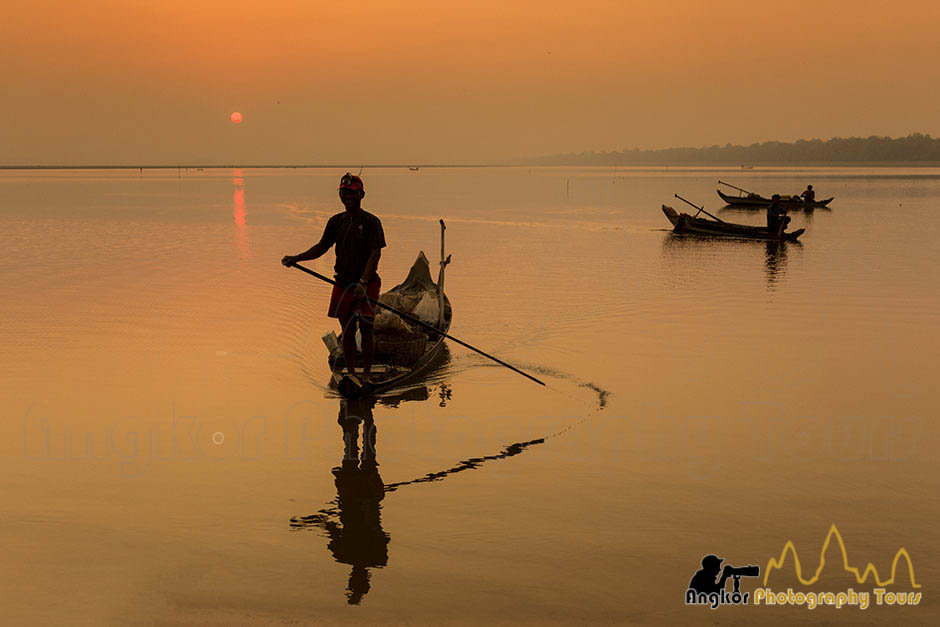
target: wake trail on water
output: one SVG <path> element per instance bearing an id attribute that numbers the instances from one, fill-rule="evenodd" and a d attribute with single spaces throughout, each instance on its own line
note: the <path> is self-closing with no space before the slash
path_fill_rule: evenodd
<path id="1" fill-rule="evenodd" d="M 605 409 L 611 392 L 593 382 L 583 380 L 572 374 L 561 371 L 554 368 L 537 364 L 525 363 L 514 363 L 513 366 L 530 373 L 572 382 L 580 388 L 587 388 L 596 393 L 597 410 Z M 474 368 L 503 368 L 500 364 L 480 360 L 460 368 L 454 368 L 454 371 L 462 371 Z M 589 404 L 586 400 L 573 395 L 555 386 L 546 384 L 547 388 L 577 402 Z M 470 360 L 476 356 L 469 356 Z"/>

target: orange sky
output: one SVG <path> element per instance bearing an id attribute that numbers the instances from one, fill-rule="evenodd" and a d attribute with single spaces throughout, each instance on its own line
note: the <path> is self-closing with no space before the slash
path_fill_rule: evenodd
<path id="1" fill-rule="evenodd" d="M 219 1 L 41 0 L 7 6 L 0 28 L 0 163 L 131 163 L 256 162 L 279 163 L 473 162 L 558 152 L 875 134 L 901 135 L 916 131 L 940 134 L 940 1 L 792 1 L 686 0 L 661 2 L 525 0 L 438 2 L 360 0 L 349 4 L 311 0 Z M 228 117 L 236 109 L 245 115 L 238 127 Z"/>

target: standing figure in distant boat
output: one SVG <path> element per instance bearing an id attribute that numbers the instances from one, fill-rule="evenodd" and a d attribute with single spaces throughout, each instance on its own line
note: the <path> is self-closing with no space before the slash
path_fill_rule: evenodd
<path id="1" fill-rule="evenodd" d="M 771 204 L 767 210 L 767 228 L 770 232 L 780 234 L 785 230 L 791 219 L 790 217 L 786 216 L 786 209 L 781 206 L 781 196 L 778 194 L 774 194 L 771 199 Z"/>
<path id="2" fill-rule="evenodd" d="M 804 205 L 808 207 L 812 207 L 815 202 L 815 192 L 812 185 L 808 185 L 806 190 L 800 195 L 803 199 Z"/>
<path id="3" fill-rule="evenodd" d="M 335 281 L 328 312 L 329 317 L 338 318 L 342 328 L 342 344 L 345 362 L 350 376 L 354 378 L 357 361 L 356 335 L 357 325 L 360 334 L 363 366 L 362 380 L 369 383 L 374 351 L 373 325 L 375 314 L 371 301 L 378 300 L 381 282 L 377 270 L 382 248 L 386 246 L 383 228 L 378 217 L 362 209 L 361 201 L 365 194 L 362 179 L 347 172 L 340 180 L 339 196 L 346 210 L 330 218 L 319 242 L 306 251 L 297 255 L 283 257 L 282 263 L 288 267 L 298 262 L 317 259 L 336 244 Z"/>

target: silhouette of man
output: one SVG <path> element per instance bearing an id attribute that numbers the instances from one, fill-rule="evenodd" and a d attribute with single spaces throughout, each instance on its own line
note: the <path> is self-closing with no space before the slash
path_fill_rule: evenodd
<path id="1" fill-rule="evenodd" d="M 803 199 L 805 205 L 810 206 L 814 204 L 815 200 L 815 192 L 812 185 L 808 185 L 806 190 L 800 195 Z"/>
<path id="2" fill-rule="evenodd" d="M 345 210 L 329 219 L 319 242 L 303 253 L 284 256 L 281 262 L 288 267 L 298 262 L 317 259 L 335 245 L 336 259 L 334 268 L 336 284 L 333 289 L 328 312 L 329 317 L 338 318 L 342 328 L 342 345 L 345 364 L 350 376 L 355 378 L 357 352 L 355 339 L 357 322 L 362 339 L 363 382 L 369 382 L 374 350 L 373 325 L 375 314 L 370 299 L 377 301 L 381 283 L 377 270 L 382 248 L 386 246 L 383 228 L 378 217 L 362 209 L 361 202 L 365 195 L 362 179 L 347 172 L 340 180 L 339 195 Z"/>
<path id="3" fill-rule="evenodd" d="M 701 593 L 709 593 L 718 592 L 724 589 L 726 580 L 729 576 L 729 565 L 722 571 L 721 567 L 722 559 L 714 555 L 707 555 L 702 560 L 702 568 L 695 573 L 689 583 L 689 588 Z M 716 581 L 719 572 L 721 572 L 721 577 Z"/>
<path id="4" fill-rule="evenodd" d="M 778 194 L 774 194 L 771 199 L 771 204 L 767 210 L 767 229 L 772 233 L 781 233 L 785 230 L 786 226 L 790 221 L 790 218 L 786 214 L 786 210 L 781 205 L 781 196 Z"/>

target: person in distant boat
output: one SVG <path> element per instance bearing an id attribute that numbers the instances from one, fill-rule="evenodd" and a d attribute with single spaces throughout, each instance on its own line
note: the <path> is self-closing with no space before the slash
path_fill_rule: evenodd
<path id="1" fill-rule="evenodd" d="M 306 251 L 297 255 L 283 257 L 282 263 L 288 267 L 302 261 L 318 259 L 335 244 L 336 260 L 334 268 L 336 284 L 333 289 L 328 311 L 328 317 L 338 318 L 342 328 L 344 358 L 349 374 L 355 377 L 357 354 L 355 338 L 357 325 L 362 339 L 363 382 L 369 382 L 374 350 L 373 324 L 375 313 L 371 302 L 378 299 L 381 281 L 377 271 L 382 249 L 386 244 L 381 219 L 361 208 L 361 201 L 365 194 L 362 179 L 347 172 L 340 180 L 339 196 L 346 210 L 329 218 L 319 242 Z"/>
<path id="2" fill-rule="evenodd" d="M 800 195 L 803 199 L 804 204 L 808 206 L 814 204 L 815 200 L 815 192 L 812 185 L 808 185 L 806 190 Z"/>
<path id="3" fill-rule="evenodd" d="M 784 231 L 791 218 L 786 215 L 786 209 L 782 207 L 780 194 L 774 194 L 771 199 L 771 204 L 767 210 L 767 229 L 773 233 L 778 233 Z"/>

